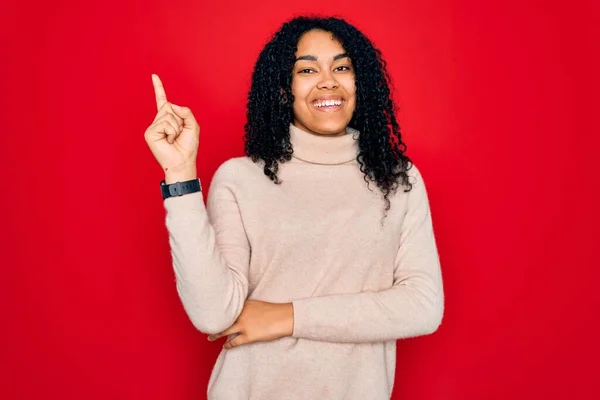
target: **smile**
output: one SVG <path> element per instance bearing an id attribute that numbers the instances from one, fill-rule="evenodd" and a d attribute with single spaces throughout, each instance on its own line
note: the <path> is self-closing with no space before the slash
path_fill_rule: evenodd
<path id="1" fill-rule="evenodd" d="M 341 109 L 344 103 L 344 100 L 340 99 L 331 99 L 329 100 L 318 100 L 312 103 L 313 107 L 321 111 L 329 112 L 334 111 Z"/>

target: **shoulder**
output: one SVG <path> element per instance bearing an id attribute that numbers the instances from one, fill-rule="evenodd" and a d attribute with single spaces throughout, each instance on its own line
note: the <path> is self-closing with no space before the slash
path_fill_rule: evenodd
<path id="1" fill-rule="evenodd" d="M 403 202 L 408 201 L 417 200 L 427 196 L 427 192 L 426 183 L 421 170 L 412 160 L 409 167 L 406 171 L 408 182 L 410 186 L 405 183 L 407 182 L 403 180 L 402 184 L 398 186 L 396 193 L 398 200 Z"/>
<path id="2" fill-rule="evenodd" d="M 421 205 L 428 203 L 428 189 L 426 184 L 426 180 L 423 175 L 423 171 L 412 162 L 412 166 L 407 170 L 408 179 L 412 186 L 410 190 L 407 194 L 407 198 L 409 203 L 417 203 Z"/>
<path id="3" fill-rule="evenodd" d="M 411 160 L 408 167 L 405 172 L 408 180 L 408 183 L 412 185 L 411 192 L 415 186 L 424 186 L 423 178 L 420 170 L 415 163 Z M 403 189 L 407 189 L 408 187 L 405 180 L 402 180 L 400 185 Z"/>
<path id="4" fill-rule="evenodd" d="M 249 177 L 255 175 L 257 171 L 260 172 L 262 167 L 255 163 L 248 157 L 243 156 L 241 157 L 233 157 L 223 162 L 216 170 L 213 177 L 213 182 L 234 184 L 245 180 Z"/>
<path id="5" fill-rule="evenodd" d="M 416 184 L 422 184 L 423 178 L 420 170 L 415 163 L 411 161 L 411 163 L 410 168 L 407 170 L 407 174 L 409 178 L 409 180 L 413 185 Z"/>

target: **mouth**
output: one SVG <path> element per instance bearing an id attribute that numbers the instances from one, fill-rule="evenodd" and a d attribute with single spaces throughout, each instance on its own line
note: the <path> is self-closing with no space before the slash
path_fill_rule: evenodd
<path id="1" fill-rule="evenodd" d="M 312 106 L 319 111 L 328 112 L 333 112 L 341 109 L 345 103 L 345 100 L 340 97 L 333 98 L 324 98 L 318 99 L 312 102 Z"/>

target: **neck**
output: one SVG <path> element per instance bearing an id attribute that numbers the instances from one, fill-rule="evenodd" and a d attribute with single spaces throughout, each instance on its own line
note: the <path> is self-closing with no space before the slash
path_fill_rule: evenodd
<path id="1" fill-rule="evenodd" d="M 346 126 L 345 134 L 339 135 L 329 135 L 312 133 L 299 128 L 290 123 L 290 140 L 293 150 L 293 157 L 305 162 L 317 164 L 341 164 L 356 160 L 358 153 L 358 143 L 359 131 Z"/>

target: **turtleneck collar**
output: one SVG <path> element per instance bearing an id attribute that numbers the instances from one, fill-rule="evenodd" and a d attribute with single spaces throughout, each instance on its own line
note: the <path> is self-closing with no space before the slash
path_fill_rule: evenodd
<path id="1" fill-rule="evenodd" d="M 359 131 L 350 127 L 346 127 L 346 134 L 339 136 L 330 136 L 311 133 L 301 129 L 290 123 L 290 139 L 293 149 L 293 157 L 309 163 L 322 164 L 341 164 L 356 160 L 359 149 L 358 143 Z"/>

